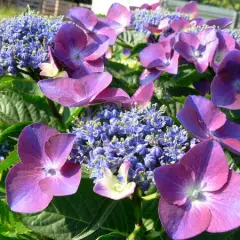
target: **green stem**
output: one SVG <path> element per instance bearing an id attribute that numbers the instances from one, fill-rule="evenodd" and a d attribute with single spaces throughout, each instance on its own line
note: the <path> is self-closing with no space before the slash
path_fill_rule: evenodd
<path id="1" fill-rule="evenodd" d="M 144 229 L 139 225 L 137 224 L 136 223 L 134 231 L 128 236 L 127 240 L 134 240 L 141 239 L 137 237 L 140 236 L 141 236 Z"/>
<path id="2" fill-rule="evenodd" d="M 146 201 L 157 199 L 161 196 L 160 195 L 157 191 L 156 193 L 153 193 L 153 194 L 142 197 L 143 200 L 148 200 Z"/>
<path id="3" fill-rule="evenodd" d="M 84 107 L 78 107 L 72 114 L 68 119 L 66 122 L 66 126 L 68 129 L 74 119 L 77 117 L 78 117 L 78 116 L 84 109 Z"/>
<path id="4" fill-rule="evenodd" d="M 65 127 L 63 121 L 62 123 L 62 118 L 57 109 L 53 101 L 47 98 L 47 101 L 50 109 L 54 117 L 58 119 L 59 127 L 60 125 L 61 130 L 65 130 Z"/>

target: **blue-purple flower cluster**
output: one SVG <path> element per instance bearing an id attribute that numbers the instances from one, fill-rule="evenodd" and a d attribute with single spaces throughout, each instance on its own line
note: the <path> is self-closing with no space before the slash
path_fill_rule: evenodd
<path id="1" fill-rule="evenodd" d="M 110 168 L 114 174 L 124 161 L 129 160 L 132 165 L 129 171 L 129 180 L 135 181 L 142 190 L 147 190 L 153 178 L 153 170 L 157 167 L 161 165 L 176 163 L 191 146 L 191 140 L 187 132 L 181 127 L 176 126 L 171 118 L 163 115 L 163 108 L 158 109 L 156 105 L 152 105 L 146 109 L 141 109 L 123 110 L 113 106 L 107 106 L 103 107 L 96 113 L 92 116 L 84 118 L 75 122 L 73 133 L 78 136 L 71 154 L 71 159 L 76 162 L 80 162 L 87 165 L 91 173 L 90 178 L 99 179 L 103 177 L 104 168 Z"/>
<path id="2" fill-rule="evenodd" d="M 53 44 L 54 38 L 58 30 L 62 24 L 62 17 L 57 18 L 47 17 L 41 16 L 33 11 L 29 11 L 28 13 L 23 14 L 16 17 L 9 18 L 3 21 L 0 25 L 0 76 L 9 73 L 14 74 L 17 72 L 17 68 L 25 68 L 29 67 L 34 69 L 37 68 L 39 63 L 45 61 L 48 57 L 48 46 L 51 46 Z"/>
<path id="3" fill-rule="evenodd" d="M 0 144 L 0 162 L 4 160 L 6 156 L 9 151 L 8 146 L 9 146 L 7 142 L 2 143 L 4 144 Z"/>
<path id="4" fill-rule="evenodd" d="M 178 13 L 174 12 L 170 12 L 165 9 L 162 8 L 158 10 L 136 9 L 132 14 L 131 25 L 135 30 L 139 32 L 143 32 L 147 33 L 149 32 L 147 28 L 144 26 L 148 25 L 155 26 L 157 27 L 160 23 L 163 20 L 167 18 L 168 18 L 170 22 L 171 20 L 175 19 L 179 19 L 183 18 L 189 20 L 189 16 L 186 14 Z"/>

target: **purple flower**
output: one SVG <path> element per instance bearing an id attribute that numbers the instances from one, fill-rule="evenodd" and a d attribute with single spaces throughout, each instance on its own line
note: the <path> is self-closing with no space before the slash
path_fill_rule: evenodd
<path id="1" fill-rule="evenodd" d="M 90 10 L 83 8 L 74 8 L 70 9 L 65 16 L 73 21 L 86 31 L 89 32 L 99 35 L 103 35 L 108 36 L 110 45 L 114 45 L 117 35 L 122 32 L 125 31 L 125 27 L 129 25 L 131 20 L 131 13 L 127 8 L 120 4 L 116 3 L 110 7 L 110 8 L 107 14 L 106 18 L 97 18 L 97 16 Z"/>
<path id="2" fill-rule="evenodd" d="M 160 7 L 161 2 L 157 2 L 153 4 L 150 4 L 150 5 L 146 3 L 141 5 L 140 7 L 130 6 L 130 10 L 133 11 L 137 9 L 144 9 L 151 10 L 155 10 L 159 7 Z"/>
<path id="3" fill-rule="evenodd" d="M 56 35 L 54 49 L 54 53 L 58 60 L 64 64 L 68 69 L 72 71 L 77 70 L 82 76 L 94 72 L 102 72 L 104 68 L 103 61 L 99 58 L 104 55 L 108 48 L 108 37 L 104 36 L 93 36 L 90 34 L 87 35 L 82 29 L 73 24 L 65 23 L 59 30 Z M 80 76 L 78 73 L 78 78 Z"/>
<path id="4" fill-rule="evenodd" d="M 216 75 L 213 80 L 211 86 L 212 96 L 212 102 L 218 106 L 223 107 L 229 109 L 240 109 L 240 68 L 239 69 L 240 63 L 240 51 L 238 50 L 231 50 L 225 57 L 220 64 L 216 72 Z"/>
<path id="5" fill-rule="evenodd" d="M 139 55 L 140 60 L 142 65 L 147 68 L 147 72 L 145 71 L 140 78 L 140 83 L 143 85 L 148 83 L 154 80 L 155 77 L 159 77 L 162 71 L 167 72 L 172 74 L 176 74 L 178 70 L 178 62 L 179 54 L 175 51 L 174 51 L 171 46 L 170 39 L 169 41 L 165 41 L 160 43 L 155 43 L 150 45 L 143 50 Z"/>
<path id="6" fill-rule="evenodd" d="M 181 33 L 180 32 L 178 41 L 175 43 L 174 48 L 178 53 L 188 61 L 194 63 L 197 69 L 200 73 L 204 72 L 212 61 L 213 57 L 214 54 L 218 44 L 218 40 L 216 34 L 216 30 L 214 29 L 207 29 L 202 31 L 201 31 L 196 35 L 192 33 Z"/>
<path id="7" fill-rule="evenodd" d="M 230 33 L 222 31 L 223 30 L 218 30 L 216 33 L 219 42 L 215 53 L 213 58 L 212 61 L 211 65 L 216 72 L 217 70 L 217 69 L 225 56 L 226 56 L 228 52 L 235 49 L 235 40 L 231 35 Z"/>
<path id="8" fill-rule="evenodd" d="M 221 147 L 217 142 L 208 140 L 198 144 L 185 154 L 178 164 L 163 166 L 157 168 L 154 172 L 154 178 L 158 189 L 161 195 L 158 211 L 161 222 L 167 232 L 172 239 L 187 239 L 206 231 L 213 233 L 218 232 L 223 232 L 231 230 L 240 226 L 240 214 L 239 216 L 240 206 L 239 200 L 240 194 L 240 175 L 233 171 L 228 169 L 228 165 L 227 160 Z"/>
<path id="9" fill-rule="evenodd" d="M 59 133 L 54 129 L 40 123 L 36 123 L 24 128 L 19 138 L 18 147 L 18 151 L 21 161 L 11 168 L 7 176 L 6 182 L 7 198 L 8 204 L 13 212 L 33 213 L 41 211 L 46 208 L 54 196 L 62 196 L 74 194 L 77 190 L 80 183 L 81 175 L 80 164 L 75 164 L 67 160 L 73 146 L 75 135 L 71 134 L 63 134 Z"/>
<path id="10" fill-rule="evenodd" d="M 65 77 L 53 79 L 48 79 L 39 81 L 38 83 L 44 95 L 50 99 L 57 102 L 63 106 L 72 107 L 81 106 L 85 106 L 89 104 L 110 84 L 112 80 L 112 76 L 106 72 L 101 73 L 94 73 L 90 74 L 78 79 L 67 78 Z"/>
<path id="11" fill-rule="evenodd" d="M 219 142 L 220 144 L 236 154 L 240 154 L 240 125 L 234 122 L 227 120 L 226 115 L 220 111 L 216 105 L 215 105 L 209 100 L 203 97 L 197 96 L 188 96 L 184 104 L 184 107 L 178 112 L 177 117 L 180 122 L 189 132 L 202 141 L 208 139 L 213 139 Z"/>

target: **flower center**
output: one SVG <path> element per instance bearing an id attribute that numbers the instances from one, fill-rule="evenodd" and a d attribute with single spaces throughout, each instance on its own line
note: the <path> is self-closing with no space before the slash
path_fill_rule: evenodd
<path id="1" fill-rule="evenodd" d="M 124 191 L 124 185 L 122 184 L 117 183 L 113 185 L 113 189 L 118 192 L 120 192 Z"/>
<path id="2" fill-rule="evenodd" d="M 57 173 L 56 169 L 50 168 L 51 169 L 47 169 L 46 172 L 46 176 L 55 176 Z"/>
<path id="3" fill-rule="evenodd" d="M 200 51 L 196 50 L 194 53 L 194 56 L 197 58 L 199 58 L 201 55 Z"/>

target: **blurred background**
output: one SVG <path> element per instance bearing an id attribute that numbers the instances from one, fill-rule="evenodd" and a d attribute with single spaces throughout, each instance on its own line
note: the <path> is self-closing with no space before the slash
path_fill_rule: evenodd
<path id="1" fill-rule="evenodd" d="M 146 2 L 150 4 L 158 1 L 156 0 L 0 0 L 0 21 L 5 18 L 15 15 L 25 10 L 28 3 L 32 9 L 38 11 L 42 14 L 47 15 L 51 15 L 55 16 L 60 15 L 64 15 L 66 11 L 73 7 L 80 6 L 92 8 L 95 13 L 101 14 L 105 14 L 112 3 L 117 2 L 126 5 L 139 6 Z M 240 0 L 196 0 L 199 4 L 199 9 L 200 15 L 206 19 L 222 17 L 230 17 L 233 21 L 232 27 L 235 28 L 240 27 Z M 163 0 L 163 4 L 171 11 L 174 11 L 177 6 L 182 6 L 189 1 L 175 0 Z"/>

